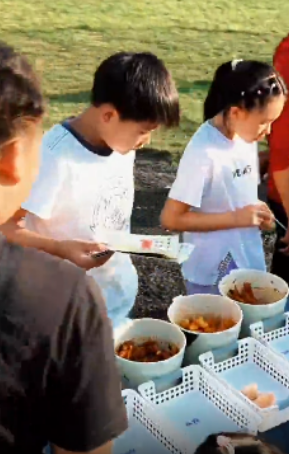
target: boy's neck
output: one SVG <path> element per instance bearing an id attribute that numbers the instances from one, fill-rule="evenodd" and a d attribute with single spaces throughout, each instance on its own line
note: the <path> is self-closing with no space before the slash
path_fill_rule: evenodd
<path id="1" fill-rule="evenodd" d="M 95 147 L 99 146 L 102 147 L 107 147 L 107 144 L 101 139 L 101 135 L 98 129 L 97 113 L 97 108 L 90 106 L 82 113 L 80 115 L 69 120 L 68 121 L 73 130 L 81 136 L 84 140 L 90 144 Z"/>

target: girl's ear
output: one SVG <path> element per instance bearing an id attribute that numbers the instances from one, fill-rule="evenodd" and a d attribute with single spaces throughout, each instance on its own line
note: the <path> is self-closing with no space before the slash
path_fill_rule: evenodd
<path id="1" fill-rule="evenodd" d="M 229 114 L 230 118 L 234 121 L 235 120 L 240 120 L 245 119 L 247 115 L 247 111 L 246 110 L 236 106 L 232 106 L 230 109 Z"/>

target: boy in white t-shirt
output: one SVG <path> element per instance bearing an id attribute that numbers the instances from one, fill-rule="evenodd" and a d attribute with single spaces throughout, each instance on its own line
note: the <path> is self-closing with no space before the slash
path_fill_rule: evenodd
<path id="1" fill-rule="evenodd" d="M 281 114 L 286 98 L 286 88 L 281 78 L 269 64 L 253 61 L 239 61 L 223 63 L 217 70 L 205 102 L 204 111 L 205 122 L 198 130 L 189 143 L 181 160 L 176 179 L 172 187 L 162 215 L 162 223 L 167 229 L 185 232 L 185 241 L 193 243 L 195 247 L 189 259 L 183 266 L 183 272 L 189 294 L 202 292 L 217 293 L 217 283 L 221 276 L 234 268 L 241 268 L 265 270 L 265 260 L 259 228 L 267 230 L 274 226 L 273 216 L 268 207 L 258 200 L 258 190 L 257 141 L 269 133 L 272 122 Z"/>
<path id="2" fill-rule="evenodd" d="M 117 253 L 108 253 L 95 259 L 91 256 L 106 249 L 99 243 L 104 239 L 99 233 L 109 230 L 130 231 L 130 221 L 134 197 L 133 171 L 135 154 L 134 150 L 148 142 L 151 132 L 160 126 L 173 127 L 179 124 L 179 105 L 178 94 L 173 81 L 163 62 L 151 53 L 118 53 L 103 61 L 95 72 L 93 86 L 91 93 L 91 105 L 80 115 L 55 126 L 45 134 L 42 144 L 42 162 L 39 176 L 27 201 L 23 204 L 21 209 L 2 229 L 8 240 L 26 246 L 36 248 L 70 261 L 88 270 L 100 286 L 105 298 L 109 315 L 115 328 L 123 323 L 134 303 L 138 286 L 137 274 L 128 255 Z M 21 225 L 21 221 L 25 216 L 25 228 Z"/>

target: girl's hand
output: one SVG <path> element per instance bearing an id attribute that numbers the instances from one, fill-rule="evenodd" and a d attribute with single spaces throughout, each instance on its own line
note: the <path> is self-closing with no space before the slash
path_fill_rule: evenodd
<path id="1" fill-rule="evenodd" d="M 275 230 L 276 225 L 273 217 L 273 220 L 267 222 L 267 221 L 262 222 L 259 227 L 261 228 L 259 229 L 265 232 L 271 232 Z"/>
<path id="2" fill-rule="evenodd" d="M 262 202 L 260 202 L 254 205 L 248 205 L 235 211 L 235 217 L 236 227 L 242 228 L 251 227 L 258 227 L 263 228 L 260 226 L 272 226 L 274 222 L 274 217 L 272 213 L 266 204 Z"/>
<path id="3" fill-rule="evenodd" d="M 270 217 L 271 218 L 267 221 L 263 221 L 260 225 L 260 229 L 263 231 L 265 231 L 269 232 L 274 230 L 276 226 L 275 222 L 275 218 L 272 212 L 266 203 L 262 202 L 260 202 L 262 207 L 263 208 L 265 212 L 267 212 Z"/>

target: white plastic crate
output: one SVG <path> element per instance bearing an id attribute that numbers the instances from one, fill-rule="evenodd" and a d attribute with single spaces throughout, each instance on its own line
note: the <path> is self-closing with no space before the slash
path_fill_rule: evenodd
<path id="1" fill-rule="evenodd" d="M 184 441 L 176 430 L 166 420 L 161 418 L 147 402 L 136 392 L 132 390 L 126 390 L 122 392 L 126 406 L 129 424 L 128 430 L 114 441 L 113 454 L 147 454 L 148 452 L 160 454 L 189 454 L 189 449 L 188 442 Z"/>
<path id="2" fill-rule="evenodd" d="M 176 429 L 183 433 L 184 437 L 188 438 L 191 444 L 191 454 L 211 433 L 243 431 L 256 434 L 260 420 L 254 412 L 231 392 L 224 388 L 223 385 L 200 366 L 195 365 L 184 368 L 180 371 L 182 383 L 165 391 L 157 392 L 155 383 L 152 381 L 145 383 L 139 386 L 139 391 L 142 396 L 159 407 L 165 417 L 169 418 Z"/>
<path id="3" fill-rule="evenodd" d="M 289 312 L 284 314 L 285 318 L 285 324 L 284 326 L 265 333 L 264 328 L 264 322 L 259 322 L 254 324 L 250 326 L 251 335 L 269 348 L 276 354 L 281 358 L 286 361 L 286 367 L 289 367 Z"/>
<path id="4" fill-rule="evenodd" d="M 223 383 L 227 388 L 231 390 L 261 418 L 258 430 L 262 432 L 271 429 L 289 420 L 289 372 L 287 368 L 284 368 L 284 362 L 268 348 L 257 340 L 252 338 L 246 338 L 238 341 L 238 352 L 236 356 L 217 363 L 215 364 L 214 355 L 211 351 L 201 355 L 199 359 L 203 367 L 205 368 Z M 256 382 L 260 392 L 270 392 L 274 393 L 276 397 L 277 405 L 266 409 L 261 409 L 241 393 L 242 388 Z"/>

